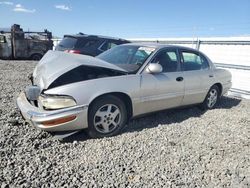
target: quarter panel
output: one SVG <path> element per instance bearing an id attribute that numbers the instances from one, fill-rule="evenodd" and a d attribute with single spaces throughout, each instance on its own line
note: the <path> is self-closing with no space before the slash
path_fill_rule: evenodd
<path id="1" fill-rule="evenodd" d="M 205 99 L 207 93 L 210 88 L 215 82 L 215 78 L 214 78 L 213 74 L 213 70 L 209 69 L 207 70 L 200 70 L 188 71 L 184 71 L 185 91 L 184 97 L 182 105 L 187 105 L 191 104 L 200 103 Z M 210 75 L 213 76 L 213 77 L 210 77 Z"/>
<path id="2" fill-rule="evenodd" d="M 223 69 L 219 69 L 218 68 L 214 69 L 215 80 L 217 84 L 218 83 L 222 84 L 222 95 L 223 95 L 231 88 L 232 84 L 232 77 L 231 73 L 227 70 Z"/>

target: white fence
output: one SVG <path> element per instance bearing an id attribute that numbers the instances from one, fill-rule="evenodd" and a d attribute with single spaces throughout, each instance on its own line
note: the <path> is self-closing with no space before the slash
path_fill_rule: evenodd
<path id="1" fill-rule="evenodd" d="M 133 42 L 156 42 L 166 44 L 178 45 L 185 46 L 197 49 L 205 53 L 216 65 L 216 66 L 228 69 L 232 74 L 232 79 L 233 83 L 232 88 L 233 93 L 242 97 L 250 99 L 250 37 L 221 37 L 219 38 L 137 38 L 127 39 Z M 61 39 L 54 39 L 54 47 L 59 43 Z"/>
<path id="2" fill-rule="evenodd" d="M 197 49 L 203 52 L 215 63 L 217 67 L 228 69 L 232 74 L 232 83 L 233 81 L 232 90 L 232 94 L 246 98 L 250 98 L 250 37 L 224 37 L 226 38 L 220 37 L 222 38 L 154 38 L 128 39 L 135 42 L 156 42 L 166 44 L 178 45 L 185 46 Z"/>

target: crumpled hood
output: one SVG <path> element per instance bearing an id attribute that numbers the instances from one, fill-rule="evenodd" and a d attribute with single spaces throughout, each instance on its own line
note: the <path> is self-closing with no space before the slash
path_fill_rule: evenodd
<path id="1" fill-rule="evenodd" d="M 33 73 L 33 77 L 34 85 L 35 85 L 39 86 L 41 90 L 46 89 L 48 88 L 50 84 L 63 74 L 81 65 L 91 66 L 96 67 L 101 67 L 119 71 L 126 72 L 128 72 L 127 71 L 115 65 L 109 63 L 100 59 L 89 56 L 76 54 L 62 52 L 60 51 L 54 51 L 50 50 L 45 54 L 36 67 Z"/>

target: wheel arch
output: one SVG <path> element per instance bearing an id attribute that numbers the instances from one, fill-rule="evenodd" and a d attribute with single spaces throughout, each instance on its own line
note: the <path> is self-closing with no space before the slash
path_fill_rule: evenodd
<path id="1" fill-rule="evenodd" d="M 214 87 L 214 85 L 217 86 L 219 89 L 219 96 L 221 96 L 222 95 L 223 87 L 221 83 L 218 82 L 213 85 Z"/>
<path id="2" fill-rule="evenodd" d="M 116 97 L 123 101 L 126 107 L 127 111 L 128 119 L 127 117 L 128 121 L 131 117 L 132 119 L 133 114 L 133 110 L 132 101 L 129 95 L 125 93 L 121 92 L 108 92 L 110 93 L 105 93 L 100 95 L 96 97 L 91 101 L 89 105 L 88 112 L 89 114 L 89 111 L 94 102 L 100 98 L 108 95 L 111 95 Z"/>

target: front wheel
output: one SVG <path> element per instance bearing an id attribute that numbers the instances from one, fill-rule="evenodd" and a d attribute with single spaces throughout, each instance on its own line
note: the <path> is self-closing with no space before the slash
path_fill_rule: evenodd
<path id="1" fill-rule="evenodd" d="M 219 88 L 215 85 L 213 86 L 212 86 L 207 94 L 205 99 L 201 105 L 201 109 L 205 110 L 214 108 L 217 103 L 219 99 Z"/>
<path id="2" fill-rule="evenodd" d="M 99 138 L 113 136 L 117 134 L 122 130 L 125 125 L 127 121 L 127 112 L 126 107 L 123 101 L 120 99 L 116 97 L 111 95 L 107 95 L 100 98 L 95 101 L 94 102 L 90 107 L 88 118 L 88 133 L 90 137 L 95 138 Z"/>

